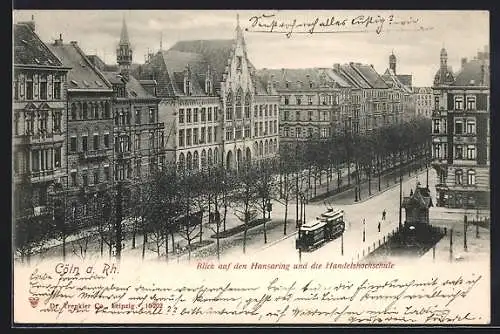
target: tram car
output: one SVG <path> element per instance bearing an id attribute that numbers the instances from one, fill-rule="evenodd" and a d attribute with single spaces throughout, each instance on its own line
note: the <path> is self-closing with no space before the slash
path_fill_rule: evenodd
<path id="1" fill-rule="evenodd" d="M 298 233 L 298 237 L 296 241 L 296 249 L 300 249 L 303 251 L 310 251 L 319 247 L 323 244 L 337 238 L 343 234 L 345 230 L 345 223 L 344 219 L 345 217 L 344 210 L 336 209 L 329 209 L 314 220 L 308 222 L 300 226 Z"/>

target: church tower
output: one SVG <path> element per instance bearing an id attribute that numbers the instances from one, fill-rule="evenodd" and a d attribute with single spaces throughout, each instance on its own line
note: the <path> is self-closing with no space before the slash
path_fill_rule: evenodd
<path id="1" fill-rule="evenodd" d="M 447 70 L 447 52 L 445 48 L 444 47 L 441 49 L 440 58 L 440 66 L 443 71 Z"/>
<path id="2" fill-rule="evenodd" d="M 132 61 L 132 51 L 128 35 L 127 26 L 124 18 L 121 33 L 119 44 L 117 48 L 117 62 L 119 66 L 120 74 L 126 79 L 128 79 L 130 68 Z"/>
<path id="3" fill-rule="evenodd" d="M 396 61 L 397 63 L 396 57 L 393 52 L 392 53 L 389 57 L 389 67 L 391 71 L 392 71 L 395 76 L 396 73 Z"/>

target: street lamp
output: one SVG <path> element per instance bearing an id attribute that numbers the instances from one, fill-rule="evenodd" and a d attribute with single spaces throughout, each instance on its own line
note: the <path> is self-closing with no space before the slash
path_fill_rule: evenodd
<path id="1" fill-rule="evenodd" d="M 363 219 L 363 242 L 365 242 L 366 236 L 366 228 L 365 219 Z"/>

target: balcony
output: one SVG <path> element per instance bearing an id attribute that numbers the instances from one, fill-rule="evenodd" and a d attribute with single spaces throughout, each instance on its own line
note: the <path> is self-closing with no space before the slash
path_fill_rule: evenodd
<path id="1" fill-rule="evenodd" d="M 29 135 L 27 137 L 27 141 L 30 145 L 34 145 L 49 144 L 56 142 L 63 142 L 64 140 L 64 135 L 61 133 L 39 133 L 35 134 Z"/>
<path id="2" fill-rule="evenodd" d="M 145 124 L 135 124 L 135 129 L 138 130 L 147 131 L 156 130 L 160 130 L 165 128 L 164 123 L 147 123 Z"/>
<path id="3" fill-rule="evenodd" d="M 108 155 L 108 149 L 99 149 L 101 150 L 96 150 L 80 152 L 80 159 L 83 160 L 100 160 L 105 159 Z"/>
<path id="4" fill-rule="evenodd" d="M 57 169 L 52 169 L 54 170 L 33 171 L 29 174 L 30 180 L 33 183 L 40 183 L 52 181 L 62 176 L 62 171 Z"/>
<path id="5" fill-rule="evenodd" d="M 123 152 L 118 152 L 116 156 L 118 160 L 123 159 L 127 159 L 131 158 L 131 151 L 127 151 Z"/>

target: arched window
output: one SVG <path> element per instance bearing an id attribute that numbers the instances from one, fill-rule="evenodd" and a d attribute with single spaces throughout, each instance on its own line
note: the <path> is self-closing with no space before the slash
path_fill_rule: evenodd
<path id="1" fill-rule="evenodd" d="M 110 117 L 110 104 L 109 102 L 105 102 L 104 111 L 104 118 L 109 119 Z"/>
<path id="2" fill-rule="evenodd" d="M 266 139 L 264 146 L 264 153 L 266 156 L 269 152 L 269 147 L 268 142 Z"/>
<path id="3" fill-rule="evenodd" d="M 212 151 L 209 147 L 208 152 L 208 164 L 210 167 L 213 163 L 213 158 Z"/>
<path id="4" fill-rule="evenodd" d="M 192 167 L 193 162 L 192 160 L 192 156 L 191 152 L 189 152 L 187 153 L 186 166 L 188 170 L 191 170 L 193 166 Z"/>
<path id="5" fill-rule="evenodd" d="M 262 140 L 259 145 L 259 156 L 262 156 L 263 154 L 263 150 L 264 148 Z"/>
<path id="6" fill-rule="evenodd" d="M 244 117 L 248 119 L 249 117 L 250 119 L 250 109 L 251 97 L 250 93 L 247 93 L 245 99 L 245 104 L 244 109 L 245 107 L 245 112 Z"/>
<path id="7" fill-rule="evenodd" d="M 241 119 L 242 117 L 242 97 L 243 93 L 241 88 L 240 88 L 237 93 L 236 98 L 236 113 L 235 118 L 237 119 Z"/>
<path id="8" fill-rule="evenodd" d="M 88 104 L 84 102 L 82 108 L 82 118 L 83 120 L 87 120 L 88 118 Z"/>
<path id="9" fill-rule="evenodd" d="M 204 150 L 202 150 L 201 157 L 201 166 L 203 169 L 206 168 L 207 162 L 207 158 L 206 151 Z"/>
<path id="10" fill-rule="evenodd" d="M 464 184 L 463 183 L 463 171 L 461 169 L 457 169 L 455 172 L 455 184 L 460 185 Z"/>
<path id="11" fill-rule="evenodd" d="M 178 164 L 179 162 L 179 168 L 183 169 L 185 166 L 185 158 L 184 153 L 180 153 L 179 155 L 179 159 Z"/>
<path id="12" fill-rule="evenodd" d="M 213 155 L 214 164 L 218 164 L 219 160 L 219 153 L 218 148 L 215 148 L 214 151 L 214 157 Z"/>
<path id="13" fill-rule="evenodd" d="M 199 168 L 199 155 L 197 151 L 195 151 L 193 155 L 193 168 L 194 170 L 198 170 Z"/>
<path id="14" fill-rule="evenodd" d="M 473 170 L 468 170 L 467 175 L 467 184 L 470 185 L 475 185 L 476 183 L 476 172 Z"/>
<path id="15" fill-rule="evenodd" d="M 230 90 L 226 98 L 226 120 L 232 120 L 233 118 L 233 96 L 231 91 Z"/>

